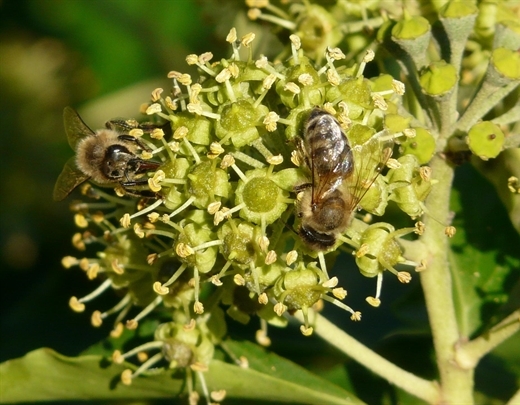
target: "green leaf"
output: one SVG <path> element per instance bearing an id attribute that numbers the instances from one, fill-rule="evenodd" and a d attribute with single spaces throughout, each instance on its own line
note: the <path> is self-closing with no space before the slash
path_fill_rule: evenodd
<path id="1" fill-rule="evenodd" d="M 4 403 L 61 400 L 80 400 L 158 398 L 172 396 L 180 391 L 182 386 L 182 381 L 172 379 L 166 375 L 155 376 L 151 378 L 139 378 L 134 381 L 131 386 L 125 386 L 119 381 L 119 376 L 126 367 L 122 365 L 110 364 L 100 356 L 84 356 L 73 358 L 63 356 L 50 349 L 39 349 L 28 353 L 22 358 L 6 361 L 0 365 L 0 381 L 2 381 L 2 393 L 0 401 Z"/>
<path id="2" fill-rule="evenodd" d="M 8 361 L 0 365 L 0 378 L 3 387 L 0 403 L 60 400 L 104 400 L 127 399 L 138 400 L 176 397 L 180 395 L 186 395 L 184 379 L 171 377 L 172 372 L 165 372 L 151 376 L 141 377 L 134 379 L 131 386 L 124 386 L 119 379 L 121 372 L 129 366 L 112 364 L 100 356 L 84 356 L 73 358 L 63 356 L 49 349 L 38 349 L 21 358 Z M 320 404 L 363 404 L 360 400 L 341 388 L 274 354 L 270 353 L 251 343 L 226 342 L 236 356 L 245 356 L 249 363 L 249 368 L 243 368 L 218 360 L 213 360 L 204 376 L 210 391 L 225 389 L 229 398 L 247 400 L 269 400 L 281 403 Z M 200 381 L 196 382 L 200 393 Z"/>
<path id="3" fill-rule="evenodd" d="M 458 170 L 452 197 L 452 209 L 456 212 L 453 224 L 458 231 L 451 241 L 450 263 L 452 272 L 454 295 L 458 322 L 462 336 L 469 337 L 482 327 L 486 327 L 492 318 L 498 316 L 500 308 L 509 298 L 509 290 L 519 276 L 520 256 L 519 252 L 520 238 L 513 228 L 500 201 L 492 187 L 468 165 Z"/>
<path id="4" fill-rule="evenodd" d="M 282 402 L 309 404 L 359 404 L 364 403 L 352 394 L 293 363 L 250 342 L 227 341 L 226 346 L 236 356 L 245 356 L 249 364 L 249 375 L 251 379 L 245 388 L 246 392 L 252 389 L 258 391 L 254 397 L 250 396 L 247 398 L 256 398 Z M 261 389 L 260 384 L 268 383 Z"/>

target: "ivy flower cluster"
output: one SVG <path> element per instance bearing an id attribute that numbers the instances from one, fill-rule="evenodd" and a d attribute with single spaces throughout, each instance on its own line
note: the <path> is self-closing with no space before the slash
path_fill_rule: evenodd
<path id="1" fill-rule="evenodd" d="M 161 163 L 159 169 L 145 175 L 147 195 L 116 185 L 115 194 L 88 182 L 80 188 L 86 201 L 72 203 L 76 225 L 82 230 L 73 236 L 73 245 L 82 252 L 92 245 L 97 251 L 96 257 L 65 257 L 62 264 L 67 268 L 77 265 L 91 278 L 102 281 L 88 296 L 70 299 L 70 307 L 79 312 L 106 290 L 118 290 L 123 298 L 112 308 L 92 312 L 92 325 L 99 326 L 111 317 L 115 326 L 111 336 L 119 336 L 125 328 L 134 329 L 159 306 L 171 311 L 171 318 L 156 329 L 155 340 L 126 353 L 114 352 L 115 363 L 147 350 L 159 350 L 135 371 L 127 370 L 121 378 L 125 384 L 163 359 L 172 368 L 182 368 L 202 375 L 212 358 L 215 347 L 226 334 L 226 316 L 245 325 L 256 315 L 260 324 L 256 338 L 261 345 L 270 345 L 266 325 L 285 326 L 289 315 L 301 310 L 305 321 L 300 330 L 306 336 L 314 331 L 306 311 L 329 302 L 345 310 L 353 321 L 361 320 L 361 313 L 344 303 L 347 293 L 339 278 L 328 275 L 325 257 L 340 249 L 352 253 L 362 275 L 377 278 L 376 295 L 367 298 L 368 304 L 379 307 L 383 272 L 393 273 L 401 283 L 408 283 L 413 275 L 405 269 L 425 270 L 428 262 L 405 259 L 400 238 L 408 234 L 422 235 L 425 225 L 420 221 L 409 227 L 396 229 L 392 224 L 374 221 L 374 217 L 383 215 L 390 200 L 413 221 L 428 213 L 424 202 L 435 183 L 435 175 L 427 165 L 432 156 L 450 146 L 454 150 L 464 142 L 472 153 L 484 159 L 495 157 L 504 146 L 505 136 L 496 122 L 475 120 L 482 107 L 461 116 L 455 129 L 448 122 L 454 117 L 444 114 L 456 105 L 459 74 L 464 46 L 477 11 L 463 2 L 449 2 L 441 17 L 453 50 L 450 58 L 432 61 L 425 58 L 433 33 L 427 19 L 407 16 L 398 22 L 380 17 L 369 21 L 379 28 L 378 39 L 390 52 L 407 55 L 403 67 L 412 73 L 406 86 L 388 74 L 365 78 L 365 68 L 375 57 L 369 48 L 360 62 L 355 64 L 337 45 L 344 39 L 341 30 L 311 30 L 306 24 L 315 27 L 334 18 L 323 7 L 303 4 L 296 17 L 268 6 L 269 2 L 251 7 L 249 17 L 267 19 L 293 31 L 286 57 L 273 62 L 266 57 L 241 56 L 240 48 L 251 49 L 255 34 L 238 37 L 234 28 L 226 38 L 232 49 L 230 58 L 215 60 L 211 52 L 186 57 L 187 64 L 198 67 L 199 77 L 175 71 L 169 72 L 172 90 L 155 89 L 141 111 L 157 126 L 151 131 L 143 131 L 138 124 L 128 132 L 146 146 L 139 154 L 139 158 Z M 356 214 L 333 248 L 322 252 L 308 249 L 297 234 L 301 222 L 295 211 L 301 197 L 294 188 L 309 181 L 309 170 L 298 148 L 310 112 L 317 106 L 335 117 L 352 146 L 361 148 L 378 135 L 394 143 L 394 154 L 386 163 L 386 170 L 366 186 L 360 180 L 356 187 L 366 187 L 360 206 L 366 215 Z M 518 80 L 519 73 L 511 70 L 511 60 L 519 68 L 518 56 L 504 44 L 495 44 L 490 65 L 477 97 L 495 98 L 498 85 L 502 94 Z M 423 108 L 419 118 L 409 112 L 412 101 Z M 363 153 L 354 154 L 355 166 L 364 160 Z M 449 143 L 445 141 L 447 132 L 457 135 Z M 446 226 L 445 233 L 452 236 L 455 228 Z M 316 31 L 333 37 L 316 37 Z"/>

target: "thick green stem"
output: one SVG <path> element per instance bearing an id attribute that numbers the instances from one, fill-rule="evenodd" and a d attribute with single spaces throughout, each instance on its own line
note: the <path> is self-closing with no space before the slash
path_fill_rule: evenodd
<path id="1" fill-rule="evenodd" d="M 315 318 L 314 325 L 315 333 L 332 345 L 353 359 L 366 367 L 374 373 L 384 378 L 391 383 L 397 386 L 423 400 L 431 404 L 438 404 L 440 400 L 439 388 L 436 382 L 425 380 L 415 375 L 400 368 L 379 355 L 352 337 L 322 316 L 318 314 L 314 314 Z M 304 323 L 303 314 L 299 311 L 294 315 L 300 322 Z"/>
<path id="2" fill-rule="evenodd" d="M 444 233 L 444 226 L 437 221 L 447 222 L 449 217 L 449 203 L 454 171 L 441 157 L 435 156 L 430 163 L 433 173 L 432 177 L 438 180 L 426 202 L 428 213 L 425 217 L 425 231 L 421 238 L 428 251 L 427 268 L 421 274 L 421 280 L 427 307 L 441 383 L 442 403 L 459 404 L 473 404 L 472 392 L 473 386 L 473 369 L 463 370 L 455 364 L 455 349 L 460 337 L 457 324 L 452 292 L 452 283 L 448 259 L 449 246 L 448 239 Z"/>
<path id="3" fill-rule="evenodd" d="M 456 355 L 458 364 L 464 368 L 474 368 L 483 356 L 490 352 L 494 348 L 520 330 L 520 310 L 516 310 L 510 315 L 484 335 L 481 336 L 469 342 L 463 343 L 459 346 Z"/>

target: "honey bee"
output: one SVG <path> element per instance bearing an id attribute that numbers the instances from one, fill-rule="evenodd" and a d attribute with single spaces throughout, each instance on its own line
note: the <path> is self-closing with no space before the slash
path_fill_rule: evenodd
<path id="1" fill-rule="evenodd" d="M 127 121 L 108 121 L 105 129 L 101 129 L 94 132 L 87 126 L 75 110 L 70 107 L 66 107 L 63 114 L 65 129 L 69 144 L 77 154 L 67 161 L 55 185 L 53 194 L 54 200 L 60 201 L 67 197 L 75 188 L 90 178 L 95 182 L 102 185 L 114 185 L 119 184 L 125 189 L 148 184 L 146 179 L 138 179 L 137 176 L 143 173 L 156 170 L 161 164 L 153 161 L 145 160 L 136 155 L 137 149 L 149 150 L 140 140 L 130 135 L 118 133 L 114 128 L 119 127 L 126 129 L 140 127 L 136 122 L 134 126 Z M 146 196 L 146 190 L 138 190 L 129 194 Z"/>
<path id="2" fill-rule="evenodd" d="M 297 209 L 297 215 L 302 221 L 297 233 L 308 248 L 315 251 L 325 251 L 335 244 L 338 236 L 346 230 L 356 209 L 370 187 L 381 172 L 392 153 L 392 141 L 382 142 L 375 136 L 366 143 L 352 148 L 338 121 L 330 113 L 315 107 L 311 112 L 306 125 L 304 135 L 300 142 L 299 149 L 310 172 L 310 182 L 295 187 L 295 192 L 302 192 Z"/>

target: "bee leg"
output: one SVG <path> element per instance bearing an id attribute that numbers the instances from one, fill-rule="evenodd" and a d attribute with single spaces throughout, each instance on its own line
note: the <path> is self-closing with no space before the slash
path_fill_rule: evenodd
<path id="1" fill-rule="evenodd" d="M 132 135 L 122 134 L 118 136 L 118 139 L 122 141 L 134 143 L 140 148 L 143 150 L 150 152 L 151 151 L 149 147 L 145 145 L 142 141 Z"/>
<path id="2" fill-rule="evenodd" d="M 304 190 L 309 188 L 312 187 L 312 183 L 304 183 L 294 187 L 294 191 L 297 193 Z"/>
<path id="3" fill-rule="evenodd" d="M 118 133 L 122 130 L 125 132 L 130 131 L 133 129 L 141 129 L 145 133 L 150 133 L 154 130 L 158 128 L 162 129 L 166 135 L 171 135 L 172 133 L 171 123 L 168 121 L 163 124 L 143 123 L 139 123 L 134 120 L 119 120 L 110 120 L 105 124 L 105 128 L 117 131 L 119 129 Z"/>
<path id="4" fill-rule="evenodd" d="M 150 198 L 159 199 L 163 199 L 164 197 L 148 189 L 134 189 L 137 187 L 148 185 L 148 179 L 141 179 L 137 180 L 121 182 L 120 184 L 127 194 L 137 197 Z"/>

